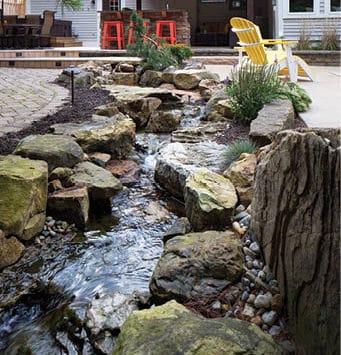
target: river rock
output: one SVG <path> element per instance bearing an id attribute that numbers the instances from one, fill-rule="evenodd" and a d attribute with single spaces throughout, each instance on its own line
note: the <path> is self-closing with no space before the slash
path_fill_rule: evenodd
<path id="1" fill-rule="evenodd" d="M 114 72 L 110 75 L 110 79 L 111 79 L 113 84 L 120 85 L 125 85 L 132 86 L 137 85 L 138 78 L 137 73 L 133 72 L 128 73 L 118 72 Z"/>
<path id="2" fill-rule="evenodd" d="M 60 135 L 44 134 L 46 135 L 31 135 L 21 140 L 14 151 L 14 154 L 31 159 L 42 160 L 47 161 L 49 171 L 51 171 L 57 167 L 69 167 L 71 168 L 76 164 L 80 162 L 84 159 L 84 153 L 82 149 L 74 140 L 74 139 L 68 136 Z"/>
<path id="3" fill-rule="evenodd" d="M 47 194 L 47 184 L 48 168 L 46 162 L 38 160 L 32 160 L 23 158 L 19 156 L 9 155 L 10 156 L 0 157 L 0 189 L 1 193 L 0 204 L 0 228 L 4 231 L 5 235 L 13 235 L 21 239 L 28 240 L 38 234 L 43 228 L 45 217 Z"/>
<path id="4" fill-rule="evenodd" d="M 150 289 L 153 296 L 158 302 L 163 302 L 172 298 L 182 302 L 192 299 L 197 299 L 214 295 L 219 293 L 233 282 L 238 280 L 243 272 L 243 267 L 244 257 L 241 250 L 241 242 L 234 235 L 231 231 L 220 232 L 216 231 L 209 231 L 201 233 L 192 233 L 181 236 L 176 236 L 168 241 L 153 273 L 150 284 Z"/>
<path id="5" fill-rule="evenodd" d="M 251 121 L 249 136 L 254 141 L 260 146 L 266 145 L 272 142 L 278 132 L 288 129 L 294 128 L 294 124 L 295 114 L 292 102 L 288 99 L 277 99 L 268 104 L 265 104 L 263 108 L 259 112 L 257 118 Z"/>
<path id="6" fill-rule="evenodd" d="M 228 99 L 220 100 L 216 103 L 216 111 L 224 117 L 229 119 L 233 119 L 235 116 L 235 115 L 232 111 L 231 101 L 228 97 Z"/>
<path id="7" fill-rule="evenodd" d="M 172 73 L 172 77 L 169 81 L 174 84 L 177 89 L 181 89 L 188 90 L 197 89 L 201 80 L 206 79 L 210 79 L 215 80 L 219 84 L 219 76 L 216 74 L 211 72 L 204 69 L 186 69 L 182 70 L 176 70 Z"/>
<path id="8" fill-rule="evenodd" d="M 71 187 L 71 188 L 59 190 L 53 193 L 49 194 L 47 202 L 47 208 L 48 214 L 53 216 L 61 220 L 66 221 L 69 223 L 74 223 L 77 227 L 81 228 L 85 227 L 88 221 L 89 211 L 89 199 L 87 187 Z"/>
<path id="9" fill-rule="evenodd" d="M 247 322 L 229 318 L 209 319 L 193 313 L 175 301 L 171 301 L 163 305 L 145 310 L 135 312 L 128 317 L 123 326 L 112 354 L 117 355 L 127 355 L 148 354 L 152 355 L 167 354 L 186 354 L 235 355 L 243 353 L 257 355 L 265 354 L 280 355 L 281 351 L 269 335 L 263 332 L 256 326 Z"/>
<path id="10" fill-rule="evenodd" d="M 54 169 L 53 170 L 49 175 L 49 181 L 58 180 L 63 181 L 69 177 L 69 176 L 73 175 L 74 171 L 70 168 L 64 167 L 58 167 Z"/>
<path id="11" fill-rule="evenodd" d="M 214 172 L 221 173 L 223 169 L 224 157 L 224 153 L 226 149 L 226 145 L 220 145 L 214 142 L 202 142 L 196 144 L 174 143 L 167 144 L 167 145 L 160 149 L 155 170 L 155 181 L 160 184 L 161 187 L 181 200 L 184 198 L 183 192 L 187 177 L 191 174 L 203 168 L 203 167 Z"/>
<path id="12" fill-rule="evenodd" d="M 324 131 L 306 129 L 299 131 L 286 131 L 279 134 L 268 152 L 257 166 L 254 195 L 252 203 L 252 228 L 261 246 L 265 261 L 276 276 L 288 315 L 292 331 L 299 346 L 303 348 L 307 354 L 335 354 L 339 352 L 340 306 L 340 243 L 340 148 L 340 130 Z"/>
<path id="13" fill-rule="evenodd" d="M 256 308 L 262 308 L 266 309 L 270 308 L 272 299 L 272 294 L 268 292 L 269 293 L 263 294 L 265 295 L 259 294 L 255 299 L 254 304 Z"/>
<path id="14" fill-rule="evenodd" d="M 22 253 L 25 248 L 23 244 L 18 241 L 15 237 L 6 238 L 3 231 L 1 229 L 0 232 L 0 270 L 7 266 L 8 266 L 18 261 Z"/>
<path id="15" fill-rule="evenodd" d="M 179 126 L 180 120 L 182 116 L 182 112 L 179 110 L 172 110 L 164 111 L 160 110 L 151 114 L 147 125 L 145 131 L 149 133 L 169 133 L 173 131 Z"/>
<path id="16" fill-rule="evenodd" d="M 121 181 L 122 184 L 127 186 L 131 186 L 137 183 L 139 180 L 140 169 L 138 165 L 135 161 L 129 160 L 112 160 L 107 163 L 106 168 L 109 171 L 117 178 Z"/>
<path id="17" fill-rule="evenodd" d="M 254 175 L 257 163 L 257 159 L 255 154 L 242 153 L 238 159 L 239 160 L 234 161 L 223 174 L 226 177 L 232 182 L 235 187 L 237 191 L 240 203 L 246 206 L 250 204 L 252 200 L 253 190 Z"/>
<path id="18" fill-rule="evenodd" d="M 111 155 L 106 153 L 94 152 L 96 153 L 90 153 L 88 154 L 90 161 L 99 166 L 104 168 L 106 165 L 111 159 Z"/>
<path id="19" fill-rule="evenodd" d="M 228 98 L 227 92 L 225 87 L 223 88 L 218 90 L 214 92 L 210 99 L 207 103 L 205 108 L 205 112 L 208 113 L 215 111 L 217 111 L 217 106 L 219 101 L 220 102 L 222 100 L 227 100 Z"/>
<path id="20" fill-rule="evenodd" d="M 171 227 L 163 236 L 163 242 L 165 243 L 170 239 L 176 236 L 180 235 L 184 235 L 190 232 L 191 228 L 190 222 L 189 222 L 188 218 L 184 217 L 182 217 L 177 219 Z"/>
<path id="21" fill-rule="evenodd" d="M 114 293 L 101 296 L 93 299 L 87 308 L 85 316 L 85 325 L 90 335 L 90 341 L 95 347 L 97 349 L 101 351 L 105 354 L 111 354 L 115 339 L 120 330 L 120 329 L 124 322 L 133 311 L 138 310 L 137 299 L 132 295 L 125 295 L 119 292 L 114 292 Z"/>
<path id="22" fill-rule="evenodd" d="M 205 79 L 201 80 L 198 87 L 200 94 L 204 100 L 209 100 L 212 96 L 218 89 L 218 88 L 221 89 L 221 84 L 217 84 L 217 81 L 213 79 Z"/>
<path id="23" fill-rule="evenodd" d="M 122 185 L 119 180 L 115 177 L 108 171 L 92 163 L 88 162 L 78 163 L 74 168 L 74 174 L 67 179 L 68 186 L 86 186 L 88 189 L 90 200 L 93 207 L 103 205 L 105 211 L 109 209 L 110 205 L 109 199 L 123 189 Z"/>
<path id="24" fill-rule="evenodd" d="M 232 183 L 226 178 L 221 175 L 205 169 L 194 173 L 187 178 L 184 191 L 184 195 L 186 214 L 194 231 L 199 231 L 211 229 L 223 229 L 227 226 L 232 224 L 232 217 L 234 213 L 234 209 L 238 201 L 236 191 Z"/>

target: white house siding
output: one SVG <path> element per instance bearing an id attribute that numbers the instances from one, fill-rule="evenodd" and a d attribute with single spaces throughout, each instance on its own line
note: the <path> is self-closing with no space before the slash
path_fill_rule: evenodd
<path id="1" fill-rule="evenodd" d="M 90 0 L 83 0 L 83 7 L 81 11 L 70 11 L 65 8 L 63 16 L 60 9 L 56 9 L 55 0 L 49 0 L 45 1 L 39 0 L 31 0 L 30 6 L 29 13 L 42 13 L 46 9 L 57 11 L 55 17 L 60 19 L 72 21 L 72 29 L 74 34 L 77 35 L 79 40 L 82 41 L 84 46 L 91 46 L 97 44 L 97 13 L 96 4 L 92 4 Z"/>
<path id="2" fill-rule="evenodd" d="M 317 8 L 315 13 L 311 14 L 308 13 L 295 15 L 286 13 L 284 6 L 284 1 L 280 0 L 277 0 L 278 11 L 276 20 L 280 27 L 279 30 L 279 34 L 285 38 L 291 40 L 298 40 L 301 32 L 304 31 L 309 34 L 312 41 L 320 41 L 324 31 L 327 31 L 335 28 L 340 41 L 341 33 L 341 12 L 337 13 L 328 13 L 329 6 L 326 4 L 331 0 L 319 0 L 317 3 Z"/>

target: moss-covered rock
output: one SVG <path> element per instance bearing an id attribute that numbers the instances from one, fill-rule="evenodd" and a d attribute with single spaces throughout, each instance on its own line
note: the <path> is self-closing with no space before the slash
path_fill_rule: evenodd
<path id="1" fill-rule="evenodd" d="M 43 160 L 47 162 L 49 170 L 50 171 L 57 167 L 72 167 L 83 160 L 84 156 L 82 148 L 75 142 L 73 138 L 67 136 L 47 134 L 45 135 L 32 135 L 25 138 L 20 141 L 13 154 L 32 159 Z"/>
<path id="2" fill-rule="evenodd" d="M 26 159 L 13 155 L 9 155 L 0 159 L 0 189 L 1 193 L 0 202 L 0 228 L 4 231 L 6 235 L 13 235 L 25 240 L 29 240 L 41 231 L 44 225 L 47 196 L 47 186 L 48 168 L 46 162 L 42 161 Z"/>
<path id="3" fill-rule="evenodd" d="M 184 193 L 186 214 L 190 222 L 192 227 L 195 231 L 199 231 L 211 229 L 223 229 L 227 226 L 232 224 L 231 219 L 233 215 L 234 209 L 238 201 L 236 191 L 230 180 L 219 174 L 210 171 L 206 169 L 202 169 L 187 178 Z"/>
<path id="4" fill-rule="evenodd" d="M 206 319 L 189 311 L 184 306 L 172 301 L 162 306 L 156 307 L 151 309 L 133 312 L 127 319 L 122 328 L 117 342 L 111 355 L 149 355 L 172 354 L 199 355 L 232 355 L 236 354 L 255 355 L 277 355 L 281 354 L 280 350 L 269 335 L 261 331 L 256 325 L 242 321 L 228 318 Z"/>
<path id="5" fill-rule="evenodd" d="M 236 238 L 231 231 L 220 232 L 216 231 L 209 231 L 202 233 L 192 233 L 170 239 L 165 246 L 164 252 L 159 260 L 151 278 L 150 289 L 153 296 L 158 302 L 162 302 L 172 299 L 176 299 L 181 302 L 193 299 L 210 296 L 219 293 L 232 282 L 237 281 L 243 272 L 243 268 L 244 258 L 242 253 L 240 240 Z"/>

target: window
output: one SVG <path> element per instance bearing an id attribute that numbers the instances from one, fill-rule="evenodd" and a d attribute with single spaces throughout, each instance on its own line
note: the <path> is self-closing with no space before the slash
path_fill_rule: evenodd
<path id="1" fill-rule="evenodd" d="M 305 13 L 310 13 L 314 12 L 314 0 L 289 0 L 289 12 L 292 13 L 298 13 L 296 12 Z"/>
<path id="2" fill-rule="evenodd" d="M 341 5 L 340 0 L 329 0 L 330 2 L 330 11 L 333 12 L 340 12 L 341 10 Z"/>
<path id="3" fill-rule="evenodd" d="M 112 11 L 120 11 L 120 0 L 110 0 L 109 3 L 109 10 Z"/>

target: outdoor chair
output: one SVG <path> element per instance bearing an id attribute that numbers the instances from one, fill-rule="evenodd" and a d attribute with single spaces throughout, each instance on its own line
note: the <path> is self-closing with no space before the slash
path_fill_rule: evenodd
<path id="1" fill-rule="evenodd" d="M 41 15 L 39 14 L 28 14 L 26 15 L 25 16 L 25 22 L 26 24 L 30 24 L 39 26 L 41 23 Z M 37 28 L 32 30 L 32 34 L 36 35 L 37 34 L 39 33 L 39 29 Z"/>
<path id="2" fill-rule="evenodd" d="M 230 20 L 232 31 L 235 32 L 239 40 L 237 49 L 239 50 L 239 66 L 243 66 L 242 55 L 244 50 L 252 64 L 259 65 L 271 64 L 274 63 L 278 65 L 278 75 L 282 75 L 289 76 L 291 82 L 297 82 L 298 77 L 308 78 L 313 82 L 313 77 L 310 69 L 307 63 L 301 58 L 292 54 L 290 45 L 298 43 L 298 41 L 291 41 L 283 39 L 262 39 L 261 33 L 259 27 L 250 21 L 243 18 L 235 17 Z M 274 50 L 265 48 L 266 45 L 274 46 L 275 45 L 280 46 L 280 49 Z"/>
<path id="3" fill-rule="evenodd" d="M 54 21 L 54 19 L 55 11 L 45 10 L 43 13 L 43 23 L 41 28 L 37 33 L 32 35 L 32 43 L 35 48 L 35 46 L 42 47 L 50 47 L 51 32 Z"/>
<path id="4" fill-rule="evenodd" d="M 3 26 L 0 20 L 0 47 L 1 49 L 6 48 L 16 48 L 20 45 L 19 44 L 23 38 L 23 36 L 21 35 L 15 34 L 11 32 L 13 31 L 6 31 Z"/>

